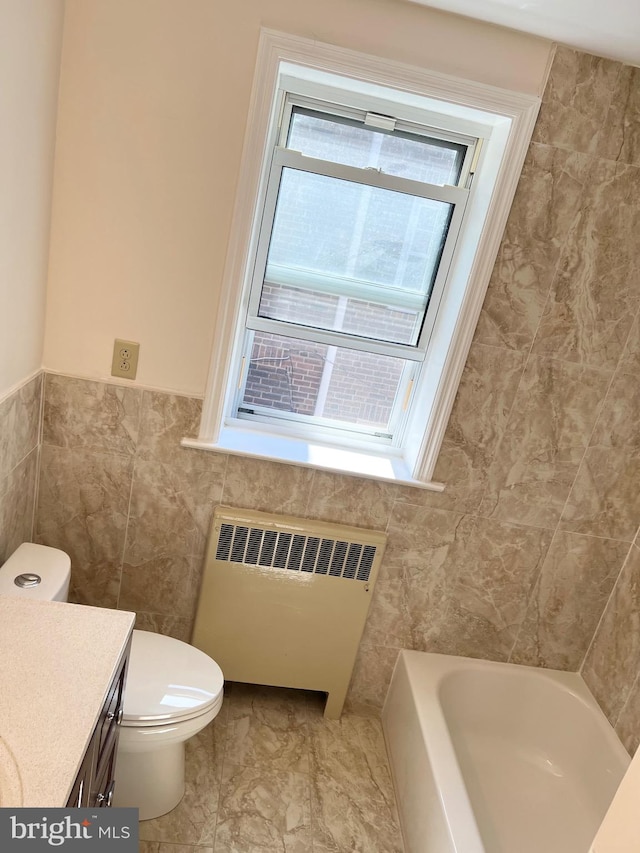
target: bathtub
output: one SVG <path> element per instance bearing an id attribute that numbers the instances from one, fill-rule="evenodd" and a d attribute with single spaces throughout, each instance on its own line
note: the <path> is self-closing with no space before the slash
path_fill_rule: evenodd
<path id="1" fill-rule="evenodd" d="M 631 759 L 578 674 L 404 650 L 399 655 L 383 711 L 383 725 L 396 790 L 406 853 L 586 853 Z"/>

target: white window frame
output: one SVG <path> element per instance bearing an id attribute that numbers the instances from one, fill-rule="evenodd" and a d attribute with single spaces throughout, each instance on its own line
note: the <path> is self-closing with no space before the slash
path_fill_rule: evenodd
<path id="1" fill-rule="evenodd" d="M 251 420 L 269 430 L 279 431 L 283 427 L 299 437 L 346 443 L 379 451 L 383 444 L 397 453 L 402 447 L 403 427 L 410 409 L 417 375 L 424 360 L 427 345 L 445 285 L 468 198 L 471 170 L 476 160 L 477 137 L 441 133 L 439 129 L 392 120 L 395 129 L 409 131 L 426 141 L 439 138 L 464 146 L 466 150 L 460 169 L 460 179 L 456 185 L 438 185 L 330 161 L 317 159 L 285 146 L 294 106 L 300 106 L 332 117 L 344 116 L 347 111 L 339 105 L 325 101 L 316 101 L 286 92 L 285 110 L 277 109 L 281 115 L 279 136 L 271 161 L 260 219 L 253 275 L 247 285 L 250 289 L 245 324 L 245 345 L 236 355 L 233 371 L 239 378 L 227 422 L 231 423 L 242 402 L 249 370 L 251 330 L 311 340 L 331 346 L 344 347 L 404 360 L 405 364 L 389 424 L 389 436 L 382 427 L 335 422 L 309 415 L 301 416 L 278 410 L 264 410 L 257 405 L 253 414 L 237 414 L 238 421 Z M 355 284 L 343 279 L 326 289 L 331 276 L 310 274 L 306 271 L 294 274 L 283 267 L 273 280 L 269 275 L 268 257 L 282 173 L 286 168 L 328 176 L 371 187 L 405 193 L 414 198 L 425 198 L 448 203 L 452 207 L 447 232 L 417 340 L 412 344 L 315 328 L 289 321 L 268 319 L 259 313 L 263 283 L 272 280 L 297 286 L 308 284 L 328 293 L 375 301 L 372 290 L 386 290 L 383 285 Z M 388 300 L 388 306 L 404 305 L 419 311 L 424 309 L 424 294 L 405 291 Z M 349 116 L 366 124 L 371 115 L 362 110 L 349 110 Z M 389 112 L 396 105 L 390 101 L 385 108 Z"/>
<path id="2" fill-rule="evenodd" d="M 263 29 L 261 35 L 232 228 L 225 267 L 209 375 L 198 439 L 184 439 L 182 445 L 250 455 L 440 490 L 446 485 L 431 480 L 437 459 L 538 112 L 541 98 L 452 77 Z M 271 156 L 278 139 L 277 111 L 283 109 L 285 92 L 337 100 L 349 93 L 348 101 L 360 100 L 368 111 L 384 113 L 392 90 L 396 116 L 438 127 L 446 115 L 446 130 L 469 135 L 470 125 L 483 141 L 477 172 L 468 201 L 463 235 L 452 260 L 449 281 L 434 322 L 402 449 L 374 449 L 356 441 L 334 445 L 311 434 L 304 440 L 285 427 L 275 430 L 229 419 L 229 409 L 236 390 L 230 386 L 232 367 L 242 345 L 250 279 Z"/>

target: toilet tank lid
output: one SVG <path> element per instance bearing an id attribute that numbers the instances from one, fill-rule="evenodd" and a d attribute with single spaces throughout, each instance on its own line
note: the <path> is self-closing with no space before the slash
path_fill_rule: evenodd
<path id="1" fill-rule="evenodd" d="M 158 724 L 166 721 L 184 719 L 206 712 L 218 699 L 223 690 L 224 682 L 222 671 L 216 662 L 202 651 L 182 641 L 160 634 L 134 629 L 124 700 L 124 723 L 137 721 Z"/>
<path id="2" fill-rule="evenodd" d="M 52 547 L 30 543 L 22 543 L 0 568 L 0 594 L 44 600 L 52 600 L 56 597 L 67 582 L 70 575 L 70 557 L 63 551 Z M 31 587 L 21 588 L 14 583 L 15 578 L 22 574 L 38 574 L 41 578 L 41 582 Z"/>

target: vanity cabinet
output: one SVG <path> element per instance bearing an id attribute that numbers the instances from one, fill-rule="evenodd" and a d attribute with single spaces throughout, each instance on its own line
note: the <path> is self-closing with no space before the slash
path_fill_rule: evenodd
<path id="1" fill-rule="evenodd" d="M 107 692 L 107 696 L 67 802 L 68 807 L 110 807 L 115 786 L 115 766 L 120 722 L 122 718 L 125 686 L 130 644 L 129 642 L 123 654 L 114 677 Z"/>

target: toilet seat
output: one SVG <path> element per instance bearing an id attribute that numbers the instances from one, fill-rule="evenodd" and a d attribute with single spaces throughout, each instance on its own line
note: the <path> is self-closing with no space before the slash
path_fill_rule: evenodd
<path id="1" fill-rule="evenodd" d="M 134 630 L 126 685 L 122 723 L 124 727 L 159 726 L 186 721 L 208 713 L 222 702 L 224 679 L 221 669 L 208 655 L 188 644 L 167 636 L 140 630 Z"/>

